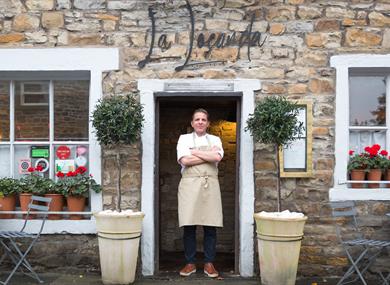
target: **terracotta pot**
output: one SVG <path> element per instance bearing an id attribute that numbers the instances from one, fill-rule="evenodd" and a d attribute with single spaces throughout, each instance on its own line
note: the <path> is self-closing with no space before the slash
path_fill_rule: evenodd
<path id="1" fill-rule="evenodd" d="M 361 169 L 353 169 L 355 170 L 351 170 L 351 175 L 350 173 L 351 179 L 351 180 L 355 180 L 360 181 L 365 180 L 365 170 Z M 351 188 L 362 188 L 364 187 L 363 183 L 351 183 Z"/>
<path id="2" fill-rule="evenodd" d="M 389 181 L 390 181 L 390 169 L 386 169 L 385 173 L 384 174 L 384 180 Z M 386 187 L 389 188 L 390 188 L 390 184 L 386 184 Z"/>
<path id="3" fill-rule="evenodd" d="M 380 169 L 370 169 L 368 173 L 367 180 L 370 181 L 380 181 L 382 176 L 382 170 Z M 368 186 L 368 188 L 379 188 L 379 183 L 369 183 Z"/>
<path id="4" fill-rule="evenodd" d="M 45 197 L 52 198 L 52 200 L 49 207 L 49 211 L 63 211 L 64 201 L 64 196 L 61 194 L 45 194 Z M 48 217 L 49 220 L 58 220 L 63 218 L 62 215 L 58 214 L 49 214 Z"/>
<path id="5" fill-rule="evenodd" d="M 82 196 L 68 196 L 67 199 L 68 212 L 83 212 L 85 208 L 85 202 L 86 198 Z M 81 215 L 68 215 L 70 216 L 69 219 L 72 220 L 79 220 L 83 218 L 83 216 Z"/>
<path id="6" fill-rule="evenodd" d="M 8 196 L 0 197 L 0 202 L 1 208 L 0 206 L 0 211 L 14 211 L 15 209 L 16 199 L 16 195 L 12 195 Z M 0 219 L 12 219 L 14 218 L 14 214 L 0 214 Z"/>
<path id="7" fill-rule="evenodd" d="M 19 196 L 20 205 L 21 211 L 28 211 L 28 206 L 31 200 L 31 198 L 32 194 L 28 193 L 20 193 Z M 29 217 L 29 219 L 34 219 L 36 218 L 36 214 L 30 214 Z M 28 215 L 24 214 L 23 213 L 23 218 L 24 218 Z"/>

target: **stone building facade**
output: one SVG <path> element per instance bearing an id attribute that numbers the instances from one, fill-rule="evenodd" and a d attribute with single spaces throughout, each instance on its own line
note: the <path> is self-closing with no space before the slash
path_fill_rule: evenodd
<path id="1" fill-rule="evenodd" d="M 116 96 L 137 91 L 139 80 L 212 80 L 254 79 L 261 83 L 261 88 L 255 91 L 255 99 L 260 100 L 265 96 L 282 95 L 294 100 L 303 99 L 313 102 L 313 178 L 289 178 L 282 181 L 283 208 L 304 213 L 309 217 L 305 230 L 305 237 L 302 246 L 298 276 L 335 276 L 344 271 L 347 261 L 337 242 L 334 228 L 329 219 L 329 211 L 322 211 L 323 205 L 330 200 L 330 189 L 336 187 L 335 172 L 336 153 L 335 132 L 337 128 L 336 111 L 344 106 L 336 106 L 338 82 L 333 57 L 343 55 L 353 56 L 390 55 L 390 2 L 386 0 L 349 0 L 327 1 L 292 0 L 147 0 L 1 0 L 0 5 L 0 47 L 10 49 L 109 48 L 119 49 L 119 69 L 105 71 L 101 81 L 103 96 Z M 61 235 L 44 235 L 45 247 L 34 252 L 38 264 L 43 267 L 99 269 L 97 243 L 94 235 L 70 235 Z M 174 208 L 176 201 L 174 186 L 179 178 L 173 147 L 179 133 L 169 130 L 169 125 L 160 122 L 160 171 L 167 171 L 171 180 L 168 188 L 160 180 L 160 215 L 167 223 L 160 222 L 162 232 L 159 248 L 180 250 L 180 240 Z M 253 153 L 254 211 L 275 211 L 276 164 L 272 147 L 255 143 Z M 122 181 L 124 197 L 122 201 L 124 207 L 140 210 L 142 206 L 142 143 L 122 148 Z M 372 199 L 359 199 L 359 212 L 365 215 L 362 221 L 366 231 L 373 236 L 386 238 L 390 228 L 390 223 L 383 214 L 390 211 L 390 204 L 384 198 Z M 102 208 L 114 207 L 117 175 L 112 149 L 103 149 L 101 166 L 103 187 Z M 234 185 L 235 166 L 232 162 L 236 153 L 235 138 L 229 138 L 229 133 L 237 127 L 232 125 L 225 129 L 216 124 L 212 130 L 226 132 L 227 156 L 223 163 L 222 185 Z M 231 228 L 221 238 L 220 250 L 228 252 L 234 251 L 234 224 L 238 217 L 233 214 L 226 216 Z M 175 120 L 182 116 L 180 105 L 173 105 L 173 112 L 166 106 L 164 119 Z M 226 207 L 232 210 L 237 196 L 231 195 Z M 175 121 L 180 131 L 186 131 L 185 122 Z M 217 103 L 216 114 L 224 108 Z M 0 108 L 1 119 L 6 112 Z"/>

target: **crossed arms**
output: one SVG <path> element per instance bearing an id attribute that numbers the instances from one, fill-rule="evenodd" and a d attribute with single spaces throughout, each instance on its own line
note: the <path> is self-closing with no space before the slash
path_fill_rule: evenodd
<path id="1" fill-rule="evenodd" d="M 213 146 L 210 151 L 206 151 L 195 149 L 190 149 L 191 155 L 184 156 L 178 161 L 185 166 L 190 166 L 197 165 L 208 162 L 220 162 L 222 158 L 220 154 L 217 152 L 221 150 L 218 146 Z"/>

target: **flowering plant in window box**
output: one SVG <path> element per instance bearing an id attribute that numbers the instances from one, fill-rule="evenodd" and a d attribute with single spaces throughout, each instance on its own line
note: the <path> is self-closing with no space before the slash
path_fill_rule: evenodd
<path id="1" fill-rule="evenodd" d="M 63 193 L 67 200 L 68 211 L 73 212 L 80 212 L 84 211 L 86 198 L 89 196 L 89 191 L 90 189 L 97 193 L 101 192 L 102 189 L 100 185 L 93 179 L 92 175 L 88 175 L 86 167 L 78 167 L 75 171 L 71 171 L 65 174 L 59 170 L 56 174 L 58 180 L 55 187 L 62 189 Z M 81 219 L 81 215 L 70 215 L 70 219 L 74 220 Z"/>
<path id="2" fill-rule="evenodd" d="M 51 190 L 53 186 L 53 182 L 51 179 L 44 177 L 42 173 L 43 167 L 39 165 L 36 167 L 29 167 L 28 170 L 29 174 L 25 175 L 19 180 L 18 187 L 20 206 L 22 211 L 27 211 L 32 195 L 43 195 Z M 29 218 L 35 218 L 35 215 L 30 215 Z"/>
<path id="3" fill-rule="evenodd" d="M 47 178 L 42 175 L 42 170 L 43 170 L 42 166 L 38 165 L 37 167 L 29 167 L 28 170 L 29 174 L 25 175 L 24 176 L 20 178 L 18 186 L 18 192 L 21 193 L 27 193 L 31 194 L 42 195 L 50 191 L 53 187 L 53 182 L 51 179 Z"/>
<path id="4" fill-rule="evenodd" d="M 62 189 L 62 193 L 63 193 L 65 197 L 72 196 L 81 196 L 88 197 L 90 189 L 97 193 L 101 192 L 101 186 L 93 179 L 92 175 L 86 175 L 87 169 L 84 167 L 78 167 L 75 171 L 71 171 L 65 174 L 60 171 L 56 173 L 58 180 L 55 187 L 58 189 Z"/>
<path id="5" fill-rule="evenodd" d="M 379 144 L 375 144 L 371 146 L 366 146 L 363 153 L 358 154 L 354 154 L 354 151 L 350 150 L 349 152 L 350 158 L 348 164 L 348 170 L 351 175 L 351 180 L 365 180 L 365 172 L 368 172 L 367 179 L 371 181 L 377 181 L 381 180 L 382 174 L 382 170 L 386 168 L 388 164 L 387 151 L 383 149 L 381 151 L 381 147 Z M 379 188 L 379 183 L 369 183 L 368 188 Z M 352 184 L 352 188 L 361 188 L 364 186 L 360 183 Z"/>

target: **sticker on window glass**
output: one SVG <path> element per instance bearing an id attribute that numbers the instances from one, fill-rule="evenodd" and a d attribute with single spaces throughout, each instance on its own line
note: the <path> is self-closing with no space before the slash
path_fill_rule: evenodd
<path id="1" fill-rule="evenodd" d="M 60 171 L 64 173 L 69 173 L 67 172 L 74 171 L 75 169 L 75 164 L 74 160 L 56 160 L 55 162 L 56 168 L 55 166 L 56 172 Z"/>
<path id="2" fill-rule="evenodd" d="M 28 172 L 28 168 L 31 167 L 31 160 L 27 158 L 23 159 L 19 159 L 19 165 L 18 170 L 19 168 L 19 174 L 27 174 Z"/>
<path id="3" fill-rule="evenodd" d="M 86 166 L 87 162 L 87 159 L 83 156 L 79 156 L 75 159 L 75 163 L 78 167 L 82 166 Z"/>
<path id="4" fill-rule="evenodd" d="M 70 156 L 70 152 L 71 154 L 70 148 L 64 145 L 57 147 L 56 154 L 57 158 L 62 159 L 60 160 L 65 160 L 69 158 Z"/>

